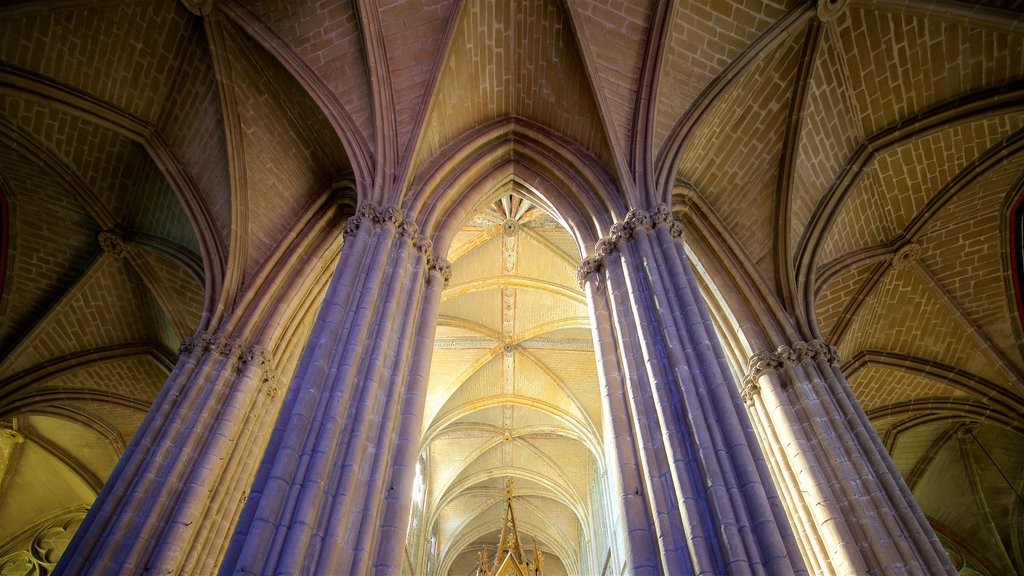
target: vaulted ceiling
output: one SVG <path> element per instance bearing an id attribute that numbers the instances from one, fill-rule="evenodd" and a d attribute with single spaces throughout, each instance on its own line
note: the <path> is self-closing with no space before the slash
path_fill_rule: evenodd
<path id="1" fill-rule="evenodd" d="M 439 167 L 463 161 L 493 127 L 508 126 L 507 167 L 485 202 L 463 214 L 447 254 L 455 274 L 443 298 L 424 433 L 426 501 L 454 575 L 498 529 L 505 475 L 518 475 L 525 523 L 567 572 L 579 567 L 574 547 L 591 513 L 582 481 L 601 466 L 602 419 L 585 301 L 572 272 L 586 250 L 538 195 L 585 181 L 555 178 L 519 138 L 540 135 L 604 186 L 607 206 L 673 203 L 695 255 L 713 275 L 715 305 L 742 308 L 759 299 L 792 326 L 792 339 L 820 337 L 839 347 L 848 379 L 930 519 L 964 564 L 986 574 L 1009 574 L 1024 568 L 1024 337 L 1014 291 L 1014 208 L 1024 189 L 1024 1 L 842 0 L 760 2 L 739 0 L 425 0 L 401 2 L 268 0 L 10 1 L 0 9 L 0 189 L 5 221 L 0 246 L 0 418 L 9 432 L 0 438 L 0 565 L 45 531 L 50 557 L 27 560 L 44 567 L 106 478 L 175 361 L 178 340 L 229 318 L 326 204 L 338 201 L 342 183 L 353 182 L 361 201 L 414 204 Z M 313 250 L 329 275 L 341 230 L 324 216 L 325 248 Z M 280 373 L 287 377 L 303 342 L 297 336 L 279 344 Z M 311 313 L 295 311 L 295 335 L 308 329 Z M 311 278 L 306 300 L 314 300 L 324 281 Z M 513 177 L 528 151 L 533 164 Z"/>

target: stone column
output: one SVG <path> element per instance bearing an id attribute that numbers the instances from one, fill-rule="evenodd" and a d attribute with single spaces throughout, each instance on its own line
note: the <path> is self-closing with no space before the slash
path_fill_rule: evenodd
<path id="1" fill-rule="evenodd" d="M 681 242 L 682 229 L 664 205 L 653 211 L 633 210 L 597 244 L 596 253 L 580 264 L 579 276 L 599 308 L 606 307 L 621 376 L 603 374 L 610 403 L 624 396 L 628 430 L 613 430 L 613 434 L 631 436 L 641 474 L 631 473 L 629 456 L 614 471 L 624 475 L 616 484 L 642 498 L 646 512 L 626 503 L 623 515 L 628 533 L 627 572 L 631 574 L 806 574 L 800 554 L 716 334 Z M 610 363 L 598 363 L 607 372 Z M 638 475 L 643 484 L 634 486 Z"/>
<path id="2" fill-rule="evenodd" d="M 415 224 L 403 220 L 398 209 L 363 205 L 345 227 L 346 241 L 337 270 L 298 368 L 221 569 L 221 574 L 369 574 L 377 563 L 384 573 L 396 573 L 401 566 L 379 544 L 395 545 L 399 556 L 408 516 L 407 495 L 412 482 L 430 348 L 423 342 L 432 341 L 441 286 L 450 269 L 434 255 L 430 241 L 418 236 Z"/>
<path id="3" fill-rule="evenodd" d="M 841 373 L 835 349 L 820 340 L 780 346 L 775 352 L 754 355 L 749 362 L 749 372 L 744 381 L 743 396 L 764 445 L 772 448 L 771 469 L 786 494 L 787 511 L 797 529 L 804 554 L 814 574 L 833 575 L 889 573 L 931 575 L 957 573 Z"/>
<path id="4" fill-rule="evenodd" d="M 220 558 L 222 551 L 210 547 L 221 541 L 242 508 L 238 496 L 254 473 L 258 450 L 267 436 L 258 429 L 272 407 L 276 389 L 276 378 L 262 349 L 218 334 L 201 333 L 183 341 L 175 368 L 60 560 L 56 571 L 64 574 L 197 573 Z"/>

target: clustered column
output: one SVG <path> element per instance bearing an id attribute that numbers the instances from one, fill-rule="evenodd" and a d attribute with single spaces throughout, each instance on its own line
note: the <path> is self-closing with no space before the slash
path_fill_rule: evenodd
<path id="1" fill-rule="evenodd" d="M 653 211 L 633 210 L 597 244 L 595 254 L 582 261 L 577 275 L 591 298 L 603 376 L 605 401 L 610 411 L 628 414 L 628 418 L 612 418 L 611 439 L 616 445 L 619 494 L 627 536 L 628 574 L 805 574 L 801 557 L 726 360 L 681 241 L 682 229 L 664 205 Z"/>
<path id="2" fill-rule="evenodd" d="M 772 449 L 771 468 L 785 494 L 789 516 L 796 525 L 801 547 L 814 574 L 839 575 L 889 572 L 921 575 L 956 574 L 950 561 L 840 371 L 835 349 L 820 340 L 780 346 L 775 352 L 754 355 L 749 362 L 749 372 L 744 381 L 743 396 L 763 445 Z"/>
<path id="3" fill-rule="evenodd" d="M 431 243 L 397 209 L 363 205 L 346 226 L 344 251 L 302 357 L 220 574 L 397 574 L 405 533 L 430 354 L 441 291 L 451 268 L 434 254 Z"/>
<path id="4" fill-rule="evenodd" d="M 200 333 L 183 341 L 175 368 L 93 505 L 59 563 L 57 571 L 65 574 L 168 573 L 209 573 L 219 563 L 228 534 L 243 505 L 238 495 L 244 491 L 268 434 L 260 426 L 271 410 L 277 390 L 275 374 L 263 349 L 219 334 Z"/>

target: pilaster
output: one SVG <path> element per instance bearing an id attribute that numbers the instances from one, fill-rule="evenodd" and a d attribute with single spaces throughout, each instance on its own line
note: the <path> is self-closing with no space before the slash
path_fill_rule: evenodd
<path id="1" fill-rule="evenodd" d="M 603 354 L 614 354 L 614 360 L 599 357 L 607 405 L 613 416 L 612 432 L 619 459 L 614 468 L 627 534 L 627 572 L 633 574 L 805 574 L 805 569 L 765 462 L 681 242 L 683 229 L 664 205 L 653 211 L 633 210 L 596 245 L 595 254 L 582 261 L 577 275 L 593 301 L 598 346 Z M 616 411 L 629 415 L 616 421 Z"/>
<path id="2" fill-rule="evenodd" d="M 784 493 L 788 513 L 797 531 L 802 551 L 813 573 L 827 575 L 891 573 L 910 574 L 956 574 L 950 561 L 859 404 L 839 368 L 837 350 L 820 340 L 779 346 L 774 352 L 753 355 L 749 362 L 749 371 L 744 380 L 743 396 L 761 440 L 773 452 L 772 471 Z"/>
<path id="3" fill-rule="evenodd" d="M 397 574 L 405 534 L 430 353 L 441 289 L 451 271 L 446 262 L 434 255 L 431 243 L 395 208 L 363 205 L 345 227 L 346 242 L 341 258 L 306 347 L 223 564 L 220 574 Z"/>

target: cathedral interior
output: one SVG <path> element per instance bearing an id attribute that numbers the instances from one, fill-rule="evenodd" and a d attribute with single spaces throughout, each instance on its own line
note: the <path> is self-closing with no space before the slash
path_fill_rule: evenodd
<path id="1" fill-rule="evenodd" d="M 752 358 L 793 342 L 820 340 L 835 348 L 842 374 L 959 575 L 989 576 L 1024 574 L 1024 2 L 1017 0 L 18 0 L 0 6 L 0 574 L 49 575 L 112 473 L 137 487 L 136 517 L 164 508 L 164 485 L 122 454 L 160 427 L 173 382 L 198 334 L 227 334 L 262 360 L 267 394 L 235 443 L 249 446 L 216 477 L 230 502 L 245 503 L 282 408 L 302 386 L 303 354 L 316 343 L 314 324 L 338 271 L 354 266 L 344 225 L 362 205 L 395 206 L 424 230 L 451 268 L 434 307 L 435 337 L 423 341 L 406 322 L 394 322 L 395 342 L 409 341 L 409 356 L 429 361 L 413 442 L 393 442 L 415 461 L 399 544 L 402 574 L 474 575 L 480 554 L 502 540 L 507 480 L 515 479 L 515 518 L 524 549 L 541 550 L 545 576 L 628 574 L 614 473 L 607 363 L 595 338 L 595 304 L 578 271 L 597 238 L 631 209 L 665 206 L 683 229 L 683 243 L 738 388 L 751 381 Z M 215 500 L 188 541 L 204 543 L 174 573 L 206 574 L 233 558 L 235 526 L 249 509 Z M 601 221 L 556 199 L 599 184 L 617 211 Z M 215 438 L 219 402 L 197 402 L 179 421 Z M 206 445 L 186 438 L 147 458 L 186 466 Z M 398 424 L 376 440 L 382 448 L 404 433 Z M 152 534 L 167 517 L 155 514 L 138 534 Z M 153 558 L 140 537 L 128 557 Z M 778 445 L 762 444 L 769 461 Z"/>

